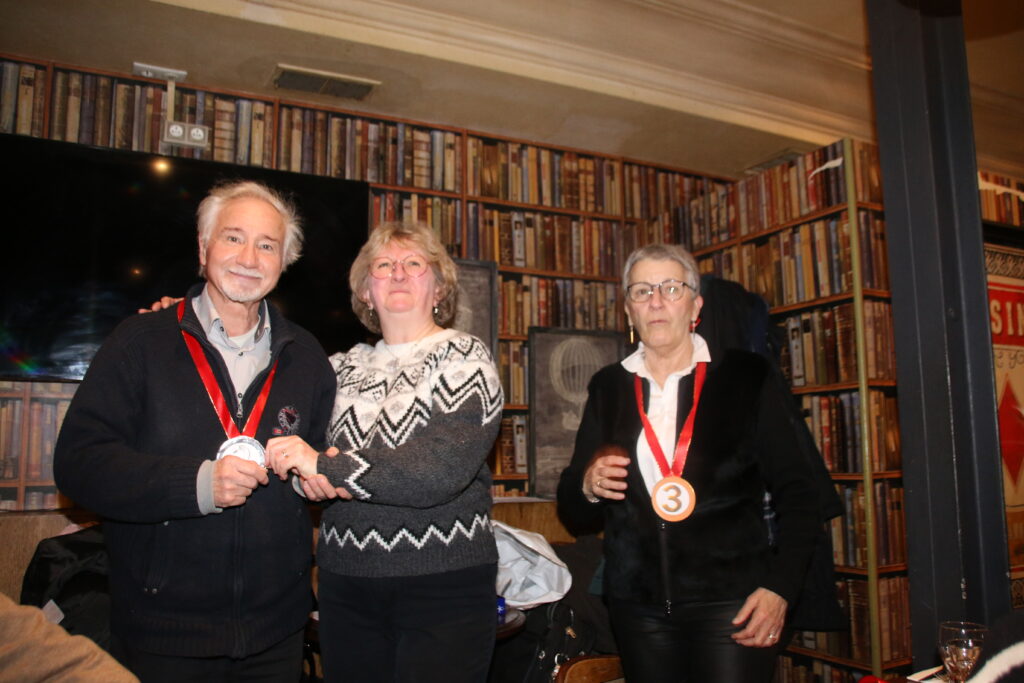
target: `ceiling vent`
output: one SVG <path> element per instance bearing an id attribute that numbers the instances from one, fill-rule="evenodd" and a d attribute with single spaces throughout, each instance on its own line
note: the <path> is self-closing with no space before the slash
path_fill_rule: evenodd
<path id="1" fill-rule="evenodd" d="M 380 81 L 349 75 L 312 69 L 285 64 L 277 64 L 273 78 L 275 88 L 321 94 L 341 98 L 362 100 L 377 86 L 381 85 Z"/>

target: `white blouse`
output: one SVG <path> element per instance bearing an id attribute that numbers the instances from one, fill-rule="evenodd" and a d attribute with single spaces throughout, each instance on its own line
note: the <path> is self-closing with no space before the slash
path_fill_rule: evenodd
<path id="1" fill-rule="evenodd" d="M 690 366 L 669 375 L 663 387 L 656 382 L 646 366 L 644 343 L 640 342 L 636 351 L 621 361 L 621 365 L 628 371 L 650 381 L 650 394 L 647 409 L 647 414 L 663 452 L 671 466 L 677 440 L 678 385 L 681 379 L 693 372 L 698 362 L 710 362 L 711 358 L 707 343 L 700 335 L 692 333 L 693 353 Z M 660 468 L 648 443 L 642 428 L 637 438 L 637 464 L 648 492 L 651 493 L 655 484 L 663 478 Z"/>

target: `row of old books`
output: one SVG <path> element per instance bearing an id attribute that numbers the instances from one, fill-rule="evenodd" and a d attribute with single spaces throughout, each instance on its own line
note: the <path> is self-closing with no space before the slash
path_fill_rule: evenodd
<path id="1" fill-rule="evenodd" d="M 468 258 L 496 261 L 497 265 L 609 277 L 615 277 L 621 270 L 624 257 L 635 247 L 634 231 L 623 227 L 621 222 L 585 217 L 488 207 L 472 201 L 468 208 L 466 239 Z"/>
<path id="2" fill-rule="evenodd" d="M 680 207 L 688 207 L 693 199 L 702 196 L 719 187 L 728 187 L 732 183 L 725 183 L 700 176 L 630 163 L 624 165 L 625 180 L 624 203 L 624 213 L 626 217 L 640 220 L 655 219 L 673 212 Z M 672 239 L 664 241 L 677 242 L 679 235 L 678 226 L 673 226 Z"/>
<path id="3" fill-rule="evenodd" d="M 43 487 L 34 487 L 26 488 L 24 495 L 24 501 L 19 505 L 16 496 L 7 497 L 4 491 L 0 488 L 0 510 L 9 511 L 53 510 L 59 507 L 66 507 L 66 498 L 64 506 L 60 504 L 58 493 L 52 485 Z M 16 489 L 9 489 L 12 494 L 16 493 Z"/>
<path id="4" fill-rule="evenodd" d="M 467 193 L 470 195 L 591 213 L 618 215 L 623 211 L 621 202 L 623 165 L 619 160 L 588 156 L 569 151 L 555 150 L 517 142 L 469 137 L 467 145 Z"/>
<path id="5" fill-rule="evenodd" d="M 805 394 L 800 397 L 801 407 L 808 427 L 814 438 L 828 470 L 835 473 L 863 473 L 861 427 L 862 415 L 870 419 L 869 442 L 870 467 L 872 471 L 895 471 L 901 468 L 899 429 L 896 397 L 880 390 L 873 389 L 868 391 L 868 406 L 866 411 L 861 411 L 859 392 L 854 391 L 820 394 Z"/>
<path id="6" fill-rule="evenodd" d="M 501 277 L 499 285 L 499 309 L 498 330 L 500 335 L 527 335 L 529 327 L 561 327 L 596 330 L 623 330 L 623 316 L 620 289 L 617 283 L 588 281 L 576 279 L 550 278 L 522 275 L 521 278 Z"/>
<path id="7" fill-rule="evenodd" d="M 498 344 L 498 366 L 506 403 L 521 406 L 529 403 L 529 346 L 519 341 L 511 341 L 501 340 Z"/>
<path id="8" fill-rule="evenodd" d="M 685 204 L 678 207 L 673 216 L 679 242 L 692 251 L 710 247 L 736 237 L 736 197 L 737 185 L 732 183 L 709 183 L 705 187 L 705 191 Z"/>
<path id="9" fill-rule="evenodd" d="M 495 441 L 492 468 L 493 474 L 497 477 L 511 475 L 528 475 L 527 437 L 527 416 L 522 414 L 509 415 L 502 418 L 498 437 Z"/>
<path id="10" fill-rule="evenodd" d="M 847 203 L 846 169 L 851 169 L 854 174 L 856 201 L 867 203 L 881 203 L 882 196 L 877 147 L 869 143 L 853 141 L 853 164 L 846 163 L 843 140 L 839 140 L 828 146 L 814 150 L 740 181 L 737 185 L 737 236 L 748 235 Z"/>
<path id="11" fill-rule="evenodd" d="M 16 480 L 22 477 L 30 481 L 52 480 L 53 472 L 53 454 L 57 436 L 70 403 L 68 399 L 30 401 L 26 409 L 24 400 L 16 398 L 0 399 L 0 480 Z M 23 420 L 29 419 L 27 437 L 23 435 Z"/>
<path id="12" fill-rule="evenodd" d="M 389 190 L 385 191 L 376 190 L 372 192 L 371 215 L 371 224 L 377 225 L 383 222 L 404 222 L 417 221 L 431 226 L 448 250 L 454 256 L 460 256 L 464 235 L 462 221 L 461 200 L 441 196 L 402 192 Z"/>
<path id="13" fill-rule="evenodd" d="M 0 399 L 0 466 L 0 480 L 16 480 L 20 477 L 21 471 L 23 421 L 23 412 L 24 401 L 19 398 Z"/>
<path id="14" fill-rule="evenodd" d="M 427 129 L 402 122 L 379 121 L 295 106 L 280 106 L 278 127 L 278 169 L 283 170 L 357 180 L 381 184 L 453 192 L 461 191 L 462 136 L 455 131 Z"/>
<path id="15" fill-rule="evenodd" d="M 861 568 L 867 568 L 867 546 L 865 497 L 863 481 L 854 484 L 840 483 L 835 486 L 844 505 L 844 514 L 830 520 L 834 563 L 841 566 Z M 875 515 L 875 544 L 878 564 L 884 566 L 905 563 L 904 490 L 898 480 L 880 479 L 872 483 L 873 504 Z"/>
<path id="16" fill-rule="evenodd" d="M 0 485 L 0 511 L 12 511 L 51 510 L 66 506 L 60 505 L 58 493 L 54 487 L 32 487 L 25 490 L 23 501 L 19 503 L 16 488 L 5 488 Z"/>
<path id="17" fill-rule="evenodd" d="M 58 69 L 54 73 L 49 138 L 118 149 L 159 153 L 175 153 L 182 156 L 246 165 L 270 167 L 272 158 L 273 131 L 266 125 L 273 116 L 273 103 L 261 100 L 241 98 L 187 89 L 175 89 L 172 108 L 165 86 L 122 79 L 105 75 Z M 210 129 L 212 144 L 207 148 L 174 148 L 161 141 L 164 122 L 169 119 L 205 125 Z"/>
<path id="18" fill-rule="evenodd" d="M 819 632 L 797 631 L 794 635 L 793 645 L 826 653 L 835 657 L 852 660 L 866 665 L 870 662 L 871 650 L 869 621 L 868 589 L 867 580 L 858 578 L 836 580 L 837 596 L 845 612 L 849 617 L 850 631 Z M 909 659 L 911 655 L 910 624 L 908 594 L 908 579 L 904 576 L 886 576 L 878 579 L 878 594 L 881 641 L 881 658 L 884 663 Z"/>
<path id="19" fill-rule="evenodd" d="M 819 308 L 790 315 L 779 323 L 785 331 L 787 343 L 782 345 L 780 363 L 783 373 L 794 387 L 823 386 L 858 381 L 858 376 L 855 337 L 854 303 L 848 302 L 825 308 Z M 895 379 L 895 356 L 892 342 L 892 327 L 891 304 L 886 301 L 869 299 L 864 301 L 863 308 L 866 372 L 868 381 Z"/>
<path id="20" fill-rule="evenodd" d="M 500 482 L 495 482 L 491 487 L 491 494 L 492 498 L 521 498 L 529 496 L 529 485 L 527 480 L 523 479 L 522 480 L 513 482 L 506 481 Z"/>
<path id="21" fill-rule="evenodd" d="M 44 114 L 46 97 L 46 69 L 32 64 L 5 61 L 0 64 L 0 133 L 13 133 L 39 137 L 43 135 Z"/>
<path id="22" fill-rule="evenodd" d="M 811 221 L 772 234 L 766 238 L 699 255 L 700 270 L 739 282 L 765 299 L 770 306 L 785 306 L 850 292 L 853 285 L 852 251 L 847 211 L 834 216 Z M 889 286 L 884 217 L 872 211 L 858 211 L 857 216 L 862 279 L 864 289 L 887 290 Z"/>
<path id="23" fill-rule="evenodd" d="M 721 189 L 716 188 L 674 208 L 688 208 L 688 212 L 680 214 L 678 219 L 681 226 L 680 242 L 690 250 L 701 250 L 729 240 L 759 233 L 829 209 L 845 205 L 847 201 L 845 169 L 852 167 L 844 161 L 844 143 L 840 140 L 828 146 L 795 157 Z M 856 201 L 874 204 L 882 202 L 881 185 L 877 162 L 877 147 L 869 143 L 854 141 L 852 147 L 856 163 L 853 167 Z M 710 201 L 715 203 L 710 207 L 700 206 Z"/>
<path id="24" fill-rule="evenodd" d="M 979 171 L 978 176 L 982 219 L 1011 225 L 1024 227 L 1024 178 L 1015 177 L 984 171 Z"/>

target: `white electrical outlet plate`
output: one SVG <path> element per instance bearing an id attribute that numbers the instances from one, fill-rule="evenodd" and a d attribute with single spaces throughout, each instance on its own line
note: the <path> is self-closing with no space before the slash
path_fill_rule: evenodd
<path id="1" fill-rule="evenodd" d="M 209 127 L 199 124 L 176 121 L 165 121 L 163 130 L 162 141 L 169 144 L 184 146 L 205 148 L 209 146 L 211 136 Z"/>

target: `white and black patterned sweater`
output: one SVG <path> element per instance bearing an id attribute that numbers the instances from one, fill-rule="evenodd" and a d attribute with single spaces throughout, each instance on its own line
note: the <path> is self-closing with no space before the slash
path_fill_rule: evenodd
<path id="1" fill-rule="evenodd" d="M 504 397 L 491 354 L 479 339 L 463 332 L 444 330 L 414 344 L 369 346 L 364 343 L 331 358 L 338 380 L 337 395 L 327 440 L 342 452 L 334 458 L 321 455 L 317 466 L 335 486 L 344 486 L 353 494 L 353 500 L 336 502 L 323 511 L 317 561 L 322 569 L 346 576 L 389 577 L 431 574 L 495 562 L 497 555 L 489 518 L 491 476 L 486 459 L 499 429 Z"/>

